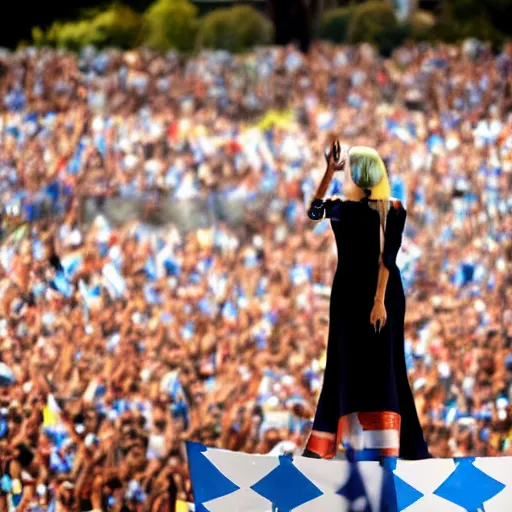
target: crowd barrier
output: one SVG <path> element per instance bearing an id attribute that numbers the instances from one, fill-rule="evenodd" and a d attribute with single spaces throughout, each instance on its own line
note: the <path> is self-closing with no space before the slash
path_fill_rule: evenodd
<path id="1" fill-rule="evenodd" d="M 503 512 L 512 510 L 512 457 L 443 459 L 433 459 L 417 461 L 388 460 L 384 465 L 372 461 L 353 463 L 342 460 L 318 460 L 301 457 L 254 455 L 209 448 L 197 443 L 187 443 L 187 452 L 197 512 L 291 512 L 315 512 L 319 511 L 340 512 L 434 512 Z"/>
<path id="2" fill-rule="evenodd" d="M 206 228 L 217 222 L 224 222 L 233 226 L 243 223 L 248 210 L 259 211 L 266 211 L 270 200 L 269 196 L 265 194 L 259 194 L 251 200 L 227 197 L 222 194 L 211 193 L 206 197 L 191 199 L 174 199 L 166 195 L 152 198 L 136 197 L 86 198 L 83 203 L 83 219 L 85 223 L 90 223 L 101 213 L 113 226 L 120 225 L 127 221 L 139 221 L 143 219 L 150 224 L 161 225 L 172 223 L 185 232 Z"/>
<path id="3" fill-rule="evenodd" d="M 243 224 L 248 211 L 259 212 L 268 211 L 268 206 L 273 197 L 262 192 L 250 198 L 229 197 L 221 193 L 210 193 L 205 197 L 190 199 L 176 199 L 166 194 L 153 197 L 145 195 L 130 197 L 85 197 L 81 199 L 81 220 L 86 224 L 90 224 L 98 215 L 102 215 L 114 226 L 118 226 L 128 221 L 141 221 L 158 226 L 162 226 L 170 223 L 176 225 L 181 230 L 187 232 L 208 227 L 217 222 L 223 222 L 232 226 Z M 61 218 L 69 210 L 70 196 L 55 188 L 49 188 L 53 195 L 46 191 L 30 201 L 18 198 L 2 208 L 3 217 L 21 215 L 25 221 L 33 222 L 48 218 Z"/>

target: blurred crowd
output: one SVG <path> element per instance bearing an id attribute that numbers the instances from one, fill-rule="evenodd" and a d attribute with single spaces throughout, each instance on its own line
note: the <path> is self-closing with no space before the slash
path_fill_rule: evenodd
<path id="1" fill-rule="evenodd" d="M 0 256 L 0 510 L 29 511 L 182 511 L 193 500 L 183 440 L 261 454 L 300 453 L 308 434 L 325 367 L 330 285 L 336 266 L 335 247 L 327 220 L 313 224 L 305 211 L 324 170 L 323 148 L 335 137 L 348 144 L 377 147 L 388 167 L 394 195 L 404 202 L 409 215 L 399 263 L 407 293 L 406 362 L 420 417 L 432 455 L 440 457 L 512 455 L 512 46 L 496 54 L 483 43 L 469 41 L 459 46 L 409 44 L 384 60 L 370 46 L 336 47 L 317 42 L 306 57 L 293 48 L 262 48 L 250 54 L 205 53 L 187 59 L 175 54 L 85 49 L 78 55 L 52 50 L 27 49 L 0 53 L 2 242 Z M 103 214 L 87 225 L 82 218 L 83 199 L 93 197 L 99 205 L 113 197 L 143 198 L 150 208 L 156 199 L 172 202 L 209 198 L 212 194 L 223 203 L 235 198 L 248 206 L 243 224 L 213 218 L 209 227 L 185 232 L 175 225 L 155 226 L 141 221 L 116 224 Z M 334 180 L 328 194 L 343 194 L 341 180 Z"/>

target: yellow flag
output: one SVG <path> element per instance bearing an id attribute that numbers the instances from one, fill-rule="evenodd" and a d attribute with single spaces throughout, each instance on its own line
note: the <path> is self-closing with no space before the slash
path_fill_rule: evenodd
<path id="1" fill-rule="evenodd" d="M 60 423 L 60 416 L 61 410 L 52 394 L 50 394 L 47 399 L 47 403 L 43 410 L 43 427 L 53 426 Z"/>
<path id="2" fill-rule="evenodd" d="M 281 111 L 270 110 L 256 126 L 261 130 L 266 130 L 274 126 L 281 128 L 285 128 L 290 126 L 293 121 L 293 113 L 290 111 L 279 112 Z"/>
<path id="3" fill-rule="evenodd" d="M 189 508 L 188 503 L 182 500 L 178 500 L 177 499 L 176 504 L 175 512 L 189 512 Z"/>

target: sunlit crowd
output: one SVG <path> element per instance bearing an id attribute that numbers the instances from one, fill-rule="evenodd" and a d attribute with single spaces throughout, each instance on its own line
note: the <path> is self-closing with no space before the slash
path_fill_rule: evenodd
<path id="1" fill-rule="evenodd" d="M 330 286 L 336 266 L 336 251 L 328 220 L 312 223 L 305 213 L 326 165 L 322 153 L 334 136 L 346 144 L 376 147 L 386 162 L 394 196 L 402 200 L 409 213 L 399 262 L 407 296 L 405 350 L 410 382 L 430 452 L 436 457 L 512 455 L 512 46 L 494 54 L 487 45 L 469 40 L 458 46 L 407 44 L 385 60 L 370 46 L 338 47 L 316 42 L 307 57 L 293 48 L 261 48 L 249 54 L 203 53 L 195 57 L 86 48 L 78 54 L 32 49 L 0 53 L 0 196 L 2 208 L 2 243 L 0 247 L 0 510 L 72 512 L 76 511 L 155 512 L 186 511 L 193 500 L 184 441 L 261 454 L 301 453 L 308 435 L 322 381 L 328 327 Z M 149 212 L 156 201 L 176 207 L 213 198 L 225 206 L 243 203 L 243 219 L 235 221 L 211 208 L 208 222 L 185 230 L 178 222 L 154 224 L 145 216 L 124 222 L 110 213 L 112 201 L 143 201 Z M 91 219 L 84 216 L 84 203 L 92 200 L 97 209 Z M 328 195 L 343 195 L 341 180 L 334 180 Z"/>

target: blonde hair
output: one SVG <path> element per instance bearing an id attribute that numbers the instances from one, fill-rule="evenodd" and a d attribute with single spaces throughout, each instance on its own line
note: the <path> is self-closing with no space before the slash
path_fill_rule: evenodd
<path id="1" fill-rule="evenodd" d="M 390 187 L 385 166 L 383 161 L 378 152 L 373 148 L 362 146 L 354 146 L 348 152 L 349 156 L 351 175 L 353 182 L 366 193 L 369 199 L 376 200 L 387 200 L 390 195 Z"/>
<path id="2" fill-rule="evenodd" d="M 370 207 L 378 211 L 380 219 L 381 230 L 380 243 L 382 256 L 384 241 L 384 237 L 386 226 L 386 221 L 389 205 L 389 199 L 391 192 L 389 181 L 385 165 L 378 152 L 373 148 L 362 146 L 355 146 L 350 148 L 348 153 L 349 157 L 351 177 L 355 185 L 364 191 L 368 199 L 377 203 L 368 203 Z"/>

